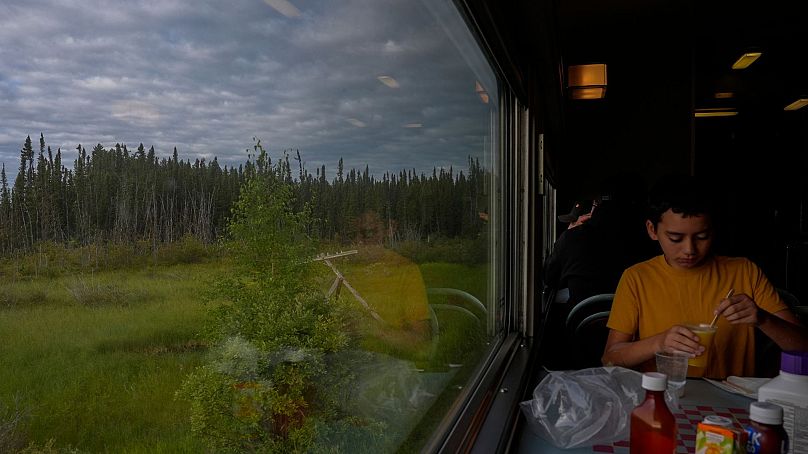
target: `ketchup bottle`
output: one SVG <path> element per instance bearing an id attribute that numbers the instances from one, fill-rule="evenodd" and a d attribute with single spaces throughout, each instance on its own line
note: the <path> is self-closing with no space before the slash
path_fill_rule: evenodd
<path id="1" fill-rule="evenodd" d="M 634 409 L 631 414 L 630 429 L 630 452 L 635 454 L 662 453 L 675 453 L 677 442 L 677 430 L 674 417 L 667 406 L 664 395 L 667 384 L 667 375 L 660 373 L 651 372 L 643 374 L 642 386 L 646 391 L 645 401 Z"/>

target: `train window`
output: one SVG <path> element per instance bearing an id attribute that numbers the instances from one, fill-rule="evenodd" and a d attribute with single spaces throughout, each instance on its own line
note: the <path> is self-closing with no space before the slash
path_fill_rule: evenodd
<path id="1" fill-rule="evenodd" d="M 422 449 L 469 397 L 507 331 L 516 329 L 515 311 L 506 305 L 504 276 L 521 274 L 503 259 L 520 246 L 518 234 L 505 241 L 504 231 L 519 231 L 517 192 L 503 186 L 522 172 L 500 145 L 520 143 L 520 111 L 459 11 L 451 0 L 398 1 L 392 0 L 204 2 L 28 2 L 13 0 L 2 3 L 0 18 L 0 156 L 3 166 L 0 200 L 0 344 L 0 450 L 35 449 L 198 451 L 409 451 Z M 508 300 L 519 300 L 521 293 L 511 287 Z"/>

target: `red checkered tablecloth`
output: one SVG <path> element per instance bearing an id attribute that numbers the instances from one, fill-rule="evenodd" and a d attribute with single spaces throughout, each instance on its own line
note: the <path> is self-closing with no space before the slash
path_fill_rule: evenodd
<path id="1" fill-rule="evenodd" d="M 676 419 L 678 434 L 678 441 L 677 454 L 695 453 L 695 445 L 697 426 L 707 415 L 718 415 L 730 418 L 736 427 L 743 428 L 749 423 L 748 410 L 743 408 L 719 407 L 696 405 L 681 405 L 679 411 L 673 414 Z M 607 445 L 596 445 L 592 447 L 592 452 L 625 454 L 629 454 L 629 443 L 626 439 Z"/>

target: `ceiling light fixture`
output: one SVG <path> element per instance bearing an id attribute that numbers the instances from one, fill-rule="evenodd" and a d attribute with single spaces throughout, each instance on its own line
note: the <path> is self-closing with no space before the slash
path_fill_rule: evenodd
<path id="1" fill-rule="evenodd" d="M 572 99 L 598 99 L 605 98 L 607 82 L 607 68 L 606 64 L 589 64 L 585 65 L 570 65 L 568 71 L 568 87 L 570 91 L 570 95 Z"/>
<path id="2" fill-rule="evenodd" d="M 727 99 L 734 98 L 735 94 L 732 92 L 716 92 L 713 96 L 717 99 Z"/>
<path id="3" fill-rule="evenodd" d="M 382 83 L 388 87 L 391 88 L 395 89 L 400 87 L 399 83 L 392 77 L 384 75 L 380 76 L 376 78 Z"/>
<path id="4" fill-rule="evenodd" d="M 694 115 L 696 118 L 717 117 L 726 117 L 738 115 L 738 111 L 716 111 L 714 112 L 695 112 Z"/>
<path id="5" fill-rule="evenodd" d="M 299 17 L 301 13 L 298 8 L 297 8 L 287 0 L 264 0 L 266 4 L 267 4 L 276 10 L 283 15 L 290 18 Z"/>
<path id="6" fill-rule="evenodd" d="M 696 109 L 693 115 L 697 118 L 718 117 L 723 117 L 734 116 L 738 114 L 737 110 L 730 108 L 704 108 L 700 109 Z"/>
<path id="7" fill-rule="evenodd" d="M 489 95 L 488 93 L 479 81 L 475 81 L 475 91 L 480 98 L 481 100 L 484 104 L 488 104 L 489 102 Z"/>
<path id="8" fill-rule="evenodd" d="M 354 118 L 350 118 L 346 120 L 346 121 L 356 127 L 362 128 L 366 127 L 366 123 L 358 119 Z"/>
<path id="9" fill-rule="evenodd" d="M 732 69 L 745 69 L 757 60 L 762 54 L 761 52 L 746 52 L 732 65 Z"/>
<path id="10" fill-rule="evenodd" d="M 736 116 L 739 113 L 733 108 L 729 107 L 720 107 L 716 108 L 703 108 L 695 109 L 694 114 L 695 118 L 718 117 Z"/>
<path id="11" fill-rule="evenodd" d="M 790 104 L 783 109 L 786 111 L 792 111 L 797 110 L 807 105 L 808 105 L 808 98 L 800 98 Z"/>

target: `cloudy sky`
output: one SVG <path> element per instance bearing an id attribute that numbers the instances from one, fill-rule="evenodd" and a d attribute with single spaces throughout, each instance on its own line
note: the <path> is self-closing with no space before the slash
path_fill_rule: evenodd
<path id="1" fill-rule="evenodd" d="M 0 4 L 0 157 L 11 180 L 18 170 L 20 148 L 29 134 L 37 147 L 40 132 L 54 151 L 58 146 L 71 164 L 78 143 L 89 149 L 99 142 L 107 148 L 119 142 L 134 150 L 140 142 L 167 157 L 176 145 L 181 159 L 217 156 L 222 166 L 242 163 L 257 136 L 275 158 L 285 149 L 299 149 L 310 171 L 324 163 L 332 176 L 339 158 L 344 157 L 346 167 L 369 168 L 374 174 L 414 167 L 420 172 L 451 165 L 465 169 L 468 155 L 484 160 L 496 91 L 494 77 L 449 0 L 3 0 Z"/>

